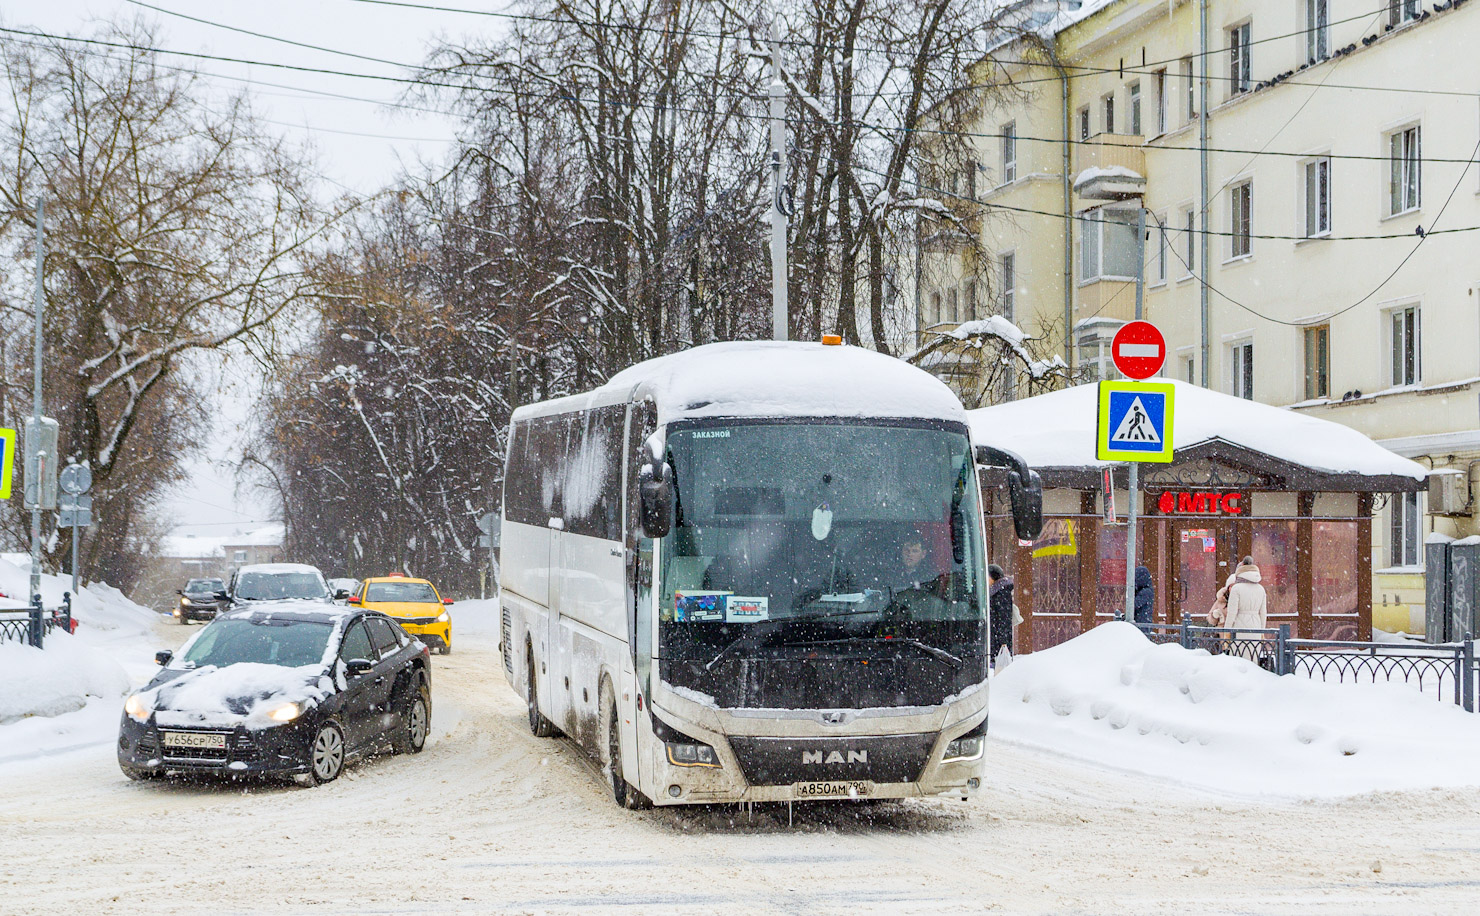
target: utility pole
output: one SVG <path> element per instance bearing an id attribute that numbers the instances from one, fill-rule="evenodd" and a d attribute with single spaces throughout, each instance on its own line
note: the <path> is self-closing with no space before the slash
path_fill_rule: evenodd
<path id="1" fill-rule="evenodd" d="M 44 255 L 44 191 L 37 191 L 35 210 L 35 313 L 33 391 L 33 428 L 38 439 L 41 433 L 43 416 L 42 385 L 44 284 L 43 279 Z M 42 481 L 46 477 L 45 462 L 54 458 L 38 452 L 36 465 L 37 475 L 34 502 L 32 508 L 30 587 L 28 599 L 40 594 L 42 495 Z"/>
<path id="2" fill-rule="evenodd" d="M 1200 247 L 1202 279 L 1199 284 L 1200 300 L 1200 347 L 1199 354 L 1201 387 L 1210 387 L 1210 290 L 1208 284 L 1210 273 L 1210 239 L 1206 226 L 1210 213 L 1209 169 L 1208 94 L 1209 81 L 1208 72 L 1208 0 L 1199 0 L 1200 84 L 1199 118 L 1200 178 L 1200 225 L 1202 229 Z"/>
<path id="3" fill-rule="evenodd" d="M 770 117 L 770 136 L 773 182 L 773 205 L 771 215 L 772 228 L 770 246 L 772 269 L 773 316 L 773 339 L 783 341 L 789 339 L 788 318 L 788 277 L 787 254 L 788 205 L 785 199 L 786 189 L 785 160 L 786 154 L 785 89 L 782 77 L 779 20 L 774 17 L 771 24 L 770 44 L 772 79 L 769 89 Z"/>
<path id="4" fill-rule="evenodd" d="M 1140 506 L 1139 473 L 1139 462 L 1130 461 L 1128 472 L 1126 566 L 1125 585 L 1125 621 L 1134 623 L 1134 584 L 1138 539 L 1138 514 Z M 1146 211 L 1143 198 L 1137 208 L 1137 264 L 1135 309 L 1134 320 L 1141 321 L 1143 316 L 1145 261 Z"/>

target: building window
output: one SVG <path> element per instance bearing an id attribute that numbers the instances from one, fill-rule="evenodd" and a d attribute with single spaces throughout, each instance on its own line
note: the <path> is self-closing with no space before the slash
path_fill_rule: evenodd
<path id="1" fill-rule="evenodd" d="M 1251 71 L 1250 48 L 1251 22 L 1246 22 L 1227 30 L 1230 66 L 1229 95 L 1235 95 L 1249 91 L 1251 84 Z"/>
<path id="2" fill-rule="evenodd" d="M 1183 214 L 1184 224 L 1185 255 L 1184 262 L 1185 273 L 1184 278 L 1191 277 L 1195 271 L 1197 248 L 1196 215 L 1194 209 L 1186 209 Z"/>
<path id="3" fill-rule="evenodd" d="M 1329 325 L 1304 328 L 1305 396 L 1306 400 L 1329 397 Z"/>
<path id="4" fill-rule="evenodd" d="M 1422 7 L 1420 0 L 1388 0 L 1388 20 L 1390 25 L 1394 26 L 1417 20 L 1420 16 Z"/>
<path id="5" fill-rule="evenodd" d="M 1137 272 L 1136 218 L 1134 212 L 1106 208 L 1087 211 L 1082 215 L 1081 248 L 1081 279 L 1086 282 L 1101 279 L 1115 279 L 1133 281 Z"/>
<path id="6" fill-rule="evenodd" d="M 1079 138 L 1081 141 L 1088 140 L 1091 135 L 1091 114 L 1089 106 L 1084 106 L 1078 110 Z"/>
<path id="7" fill-rule="evenodd" d="M 1230 258 L 1248 256 L 1251 251 L 1251 223 L 1252 181 L 1246 181 L 1230 188 Z"/>
<path id="8" fill-rule="evenodd" d="M 966 309 L 965 320 L 976 320 L 977 316 L 977 280 L 971 279 L 965 283 L 964 304 Z"/>
<path id="9" fill-rule="evenodd" d="M 1166 283 L 1168 275 L 1169 245 L 1166 223 L 1166 214 L 1153 214 L 1152 236 L 1155 246 L 1155 283 Z"/>
<path id="10" fill-rule="evenodd" d="M 1167 71 L 1163 68 L 1154 71 L 1153 79 L 1156 96 L 1156 123 L 1155 128 L 1157 136 L 1166 133 L 1168 124 Z"/>
<path id="11" fill-rule="evenodd" d="M 1185 104 L 1184 113 L 1185 119 L 1188 123 L 1197 117 L 1196 92 L 1196 82 L 1193 61 L 1191 56 L 1182 58 L 1180 68 L 1185 89 Z"/>
<path id="12" fill-rule="evenodd" d="M 929 300 L 930 307 L 926 319 L 927 325 L 931 325 L 938 324 L 941 320 L 942 299 L 941 295 L 938 291 L 930 293 Z"/>
<path id="13" fill-rule="evenodd" d="M 1230 364 L 1230 386 L 1229 393 L 1237 397 L 1252 400 L 1254 396 L 1253 390 L 1254 370 L 1254 346 L 1251 340 L 1233 344 L 1229 350 Z"/>
<path id="14" fill-rule="evenodd" d="M 1129 133 L 1134 136 L 1140 136 L 1142 132 L 1142 108 L 1141 85 L 1139 81 L 1128 84 Z"/>
<path id="15" fill-rule="evenodd" d="M 1308 63 L 1314 63 L 1326 59 L 1329 55 L 1329 19 L 1328 0 L 1306 0 L 1306 58 Z"/>
<path id="16" fill-rule="evenodd" d="M 1002 184 L 1010 183 L 1016 180 L 1016 133 L 1015 122 L 1009 122 L 1001 128 L 1002 140 Z"/>
<path id="17" fill-rule="evenodd" d="M 247 559 L 247 550 L 235 550 L 233 554 L 233 561 L 239 563 L 245 563 Z"/>
<path id="18" fill-rule="evenodd" d="M 1001 256 L 1000 266 L 1001 286 L 1001 314 L 1011 321 L 1015 321 L 1015 253 L 1006 253 Z"/>
<path id="19" fill-rule="evenodd" d="M 1121 322 L 1098 319 L 1080 328 L 1077 339 L 1078 349 L 1078 366 L 1089 374 L 1091 381 L 1116 380 L 1123 377 L 1115 367 L 1112 352 L 1112 343 L 1115 332 L 1119 329 Z"/>
<path id="20" fill-rule="evenodd" d="M 1186 382 L 1190 384 L 1197 384 L 1195 369 L 1195 359 L 1189 355 L 1183 362 L 1183 377 Z"/>
<path id="21" fill-rule="evenodd" d="M 959 294 L 957 289 L 953 287 L 946 292 L 946 307 L 947 311 L 944 320 L 950 323 L 956 323 L 960 321 L 959 308 Z"/>
<path id="22" fill-rule="evenodd" d="M 1102 100 L 1103 122 L 1103 133 L 1112 134 L 1115 132 L 1115 96 L 1113 92 L 1104 96 Z"/>
<path id="23" fill-rule="evenodd" d="M 1304 214 L 1302 234 L 1307 238 L 1330 234 L 1331 228 L 1330 157 L 1323 157 L 1303 163 L 1303 208 Z"/>
<path id="24" fill-rule="evenodd" d="M 1390 154 L 1390 214 L 1398 214 L 1418 209 L 1421 204 L 1421 128 L 1417 125 L 1394 132 L 1389 136 Z"/>
<path id="25" fill-rule="evenodd" d="M 1396 386 L 1417 385 L 1421 377 L 1421 314 L 1417 305 L 1396 309 L 1390 312 L 1390 337 L 1392 349 L 1392 364 L 1391 385 Z"/>
<path id="26" fill-rule="evenodd" d="M 1418 493 L 1394 494 L 1390 502 L 1390 564 L 1395 567 L 1420 565 L 1420 539 L 1421 519 Z"/>
<path id="27" fill-rule="evenodd" d="M 976 200 L 977 196 L 977 175 L 979 168 L 978 163 L 973 159 L 968 159 L 966 163 L 965 173 L 966 181 L 966 193 L 969 199 Z"/>

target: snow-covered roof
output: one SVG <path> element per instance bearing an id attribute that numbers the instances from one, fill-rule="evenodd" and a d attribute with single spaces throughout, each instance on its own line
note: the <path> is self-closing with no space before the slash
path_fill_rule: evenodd
<path id="1" fill-rule="evenodd" d="M 1424 480 L 1428 471 L 1417 463 L 1398 456 L 1350 427 L 1289 410 L 1227 395 L 1174 379 L 1155 379 L 1175 386 L 1173 442 L 1176 451 L 1219 440 L 1320 472 L 1378 477 L 1390 476 Z M 969 411 L 973 442 L 1012 450 L 1034 468 L 1085 468 L 1118 463 L 1098 461 L 1095 456 L 1097 385 L 1086 384 L 1000 405 Z"/>
<path id="2" fill-rule="evenodd" d="M 753 341 L 708 344 L 640 363 L 615 375 L 597 391 L 570 399 L 575 402 L 607 396 L 652 397 L 657 403 L 660 422 L 694 418 L 798 416 L 817 417 L 897 417 L 966 421 L 965 411 L 956 395 L 936 377 L 902 360 L 859 347 L 803 342 Z M 550 403 L 521 408 L 535 414 L 550 412 Z"/>
<path id="3" fill-rule="evenodd" d="M 222 559 L 226 547 L 277 546 L 282 543 L 285 528 L 282 524 L 274 524 L 245 531 L 241 531 L 227 535 L 215 535 L 201 536 L 189 534 L 172 534 L 162 539 L 160 551 L 162 556 L 181 559 Z"/>

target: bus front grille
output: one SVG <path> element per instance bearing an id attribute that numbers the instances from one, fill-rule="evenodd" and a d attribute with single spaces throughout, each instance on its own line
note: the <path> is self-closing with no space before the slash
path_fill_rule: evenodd
<path id="1" fill-rule="evenodd" d="M 928 760 L 936 739 L 936 735 L 927 733 L 886 736 L 819 738 L 787 737 L 783 738 L 731 736 L 728 740 L 748 783 L 755 786 L 776 786 L 816 780 L 868 780 L 877 783 L 904 783 L 917 781 Z"/>

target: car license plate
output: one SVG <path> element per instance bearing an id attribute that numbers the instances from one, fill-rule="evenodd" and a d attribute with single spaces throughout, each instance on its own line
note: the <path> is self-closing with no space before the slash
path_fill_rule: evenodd
<path id="1" fill-rule="evenodd" d="M 196 748 L 209 748 L 222 749 L 226 747 L 226 736 L 222 734 L 177 732 L 164 731 L 162 735 L 162 743 L 166 746 Z"/>
<path id="2" fill-rule="evenodd" d="M 857 780 L 802 782 L 795 784 L 794 790 L 798 798 L 855 798 L 870 795 L 871 782 Z"/>

